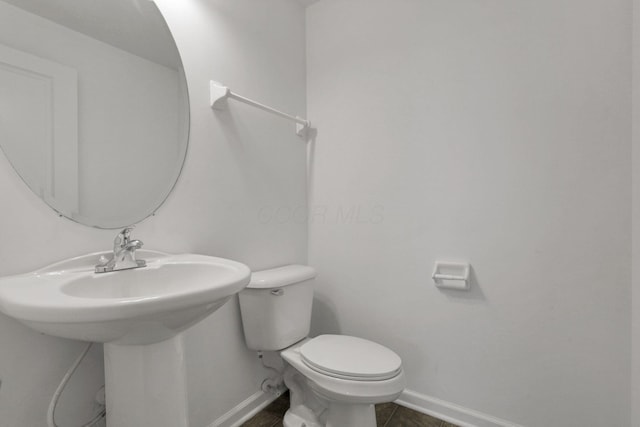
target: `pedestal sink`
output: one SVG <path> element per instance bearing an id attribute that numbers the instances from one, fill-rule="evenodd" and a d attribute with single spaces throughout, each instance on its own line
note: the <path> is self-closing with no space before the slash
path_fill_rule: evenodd
<path id="1" fill-rule="evenodd" d="M 108 273 L 96 274 L 93 269 L 99 258 L 109 253 L 95 253 L 63 261 L 33 272 L 0 279 L 0 311 L 43 333 L 66 338 L 104 343 L 108 427 L 188 427 L 188 421 L 182 338 L 180 333 L 216 310 L 250 282 L 250 270 L 246 265 L 226 259 L 192 254 L 171 255 L 154 251 L 138 250 L 138 258 L 147 260 L 147 267 Z"/>

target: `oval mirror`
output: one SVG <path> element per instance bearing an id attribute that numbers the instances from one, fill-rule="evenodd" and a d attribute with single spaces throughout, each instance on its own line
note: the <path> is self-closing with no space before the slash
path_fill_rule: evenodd
<path id="1" fill-rule="evenodd" d="M 187 87 L 178 50 L 165 21 L 153 1 L 145 0 L 0 0 L 0 147 L 24 182 L 59 214 L 86 225 L 102 228 L 118 228 L 135 223 L 154 213 L 170 193 L 181 171 L 188 143 L 189 115 Z"/>

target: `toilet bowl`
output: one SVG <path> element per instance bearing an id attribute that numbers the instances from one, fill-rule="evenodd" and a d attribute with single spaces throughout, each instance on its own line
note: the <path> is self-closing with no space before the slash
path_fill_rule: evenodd
<path id="1" fill-rule="evenodd" d="M 315 270 L 309 266 L 290 265 L 283 267 L 253 273 L 250 285 L 239 294 L 240 304 L 246 343 L 249 348 L 258 351 L 277 351 L 285 362 L 284 381 L 291 394 L 291 406 L 284 418 L 284 427 L 376 427 L 376 422 L 374 405 L 395 400 L 405 388 L 405 379 L 400 357 L 391 350 L 379 344 L 361 338 L 341 335 L 323 335 L 313 338 L 309 336 Z"/>

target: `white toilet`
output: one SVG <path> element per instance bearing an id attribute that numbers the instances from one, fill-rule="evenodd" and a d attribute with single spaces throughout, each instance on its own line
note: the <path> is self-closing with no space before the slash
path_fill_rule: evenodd
<path id="1" fill-rule="evenodd" d="M 298 265 L 291 265 L 253 273 L 250 284 L 239 295 L 245 338 L 248 348 L 259 351 L 278 351 L 285 362 L 284 380 L 291 393 L 291 406 L 285 416 L 284 427 L 376 427 L 374 404 L 393 401 L 400 395 L 405 386 L 405 379 L 400 357 L 386 347 L 370 341 L 355 337 L 336 335 L 322 335 L 315 338 L 308 338 L 313 298 L 313 280 L 316 274 L 314 268 Z"/>

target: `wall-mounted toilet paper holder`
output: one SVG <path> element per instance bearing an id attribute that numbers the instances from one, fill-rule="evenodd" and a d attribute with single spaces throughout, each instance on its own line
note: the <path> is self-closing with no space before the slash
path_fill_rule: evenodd
<path id="1" fill-rule="evenodd" d="M 432 277 L 437 287 L 446 289 L 467 290 L 470 288 L 470 273 L 471 267 L 468 262 L 436 261 Z"/>

